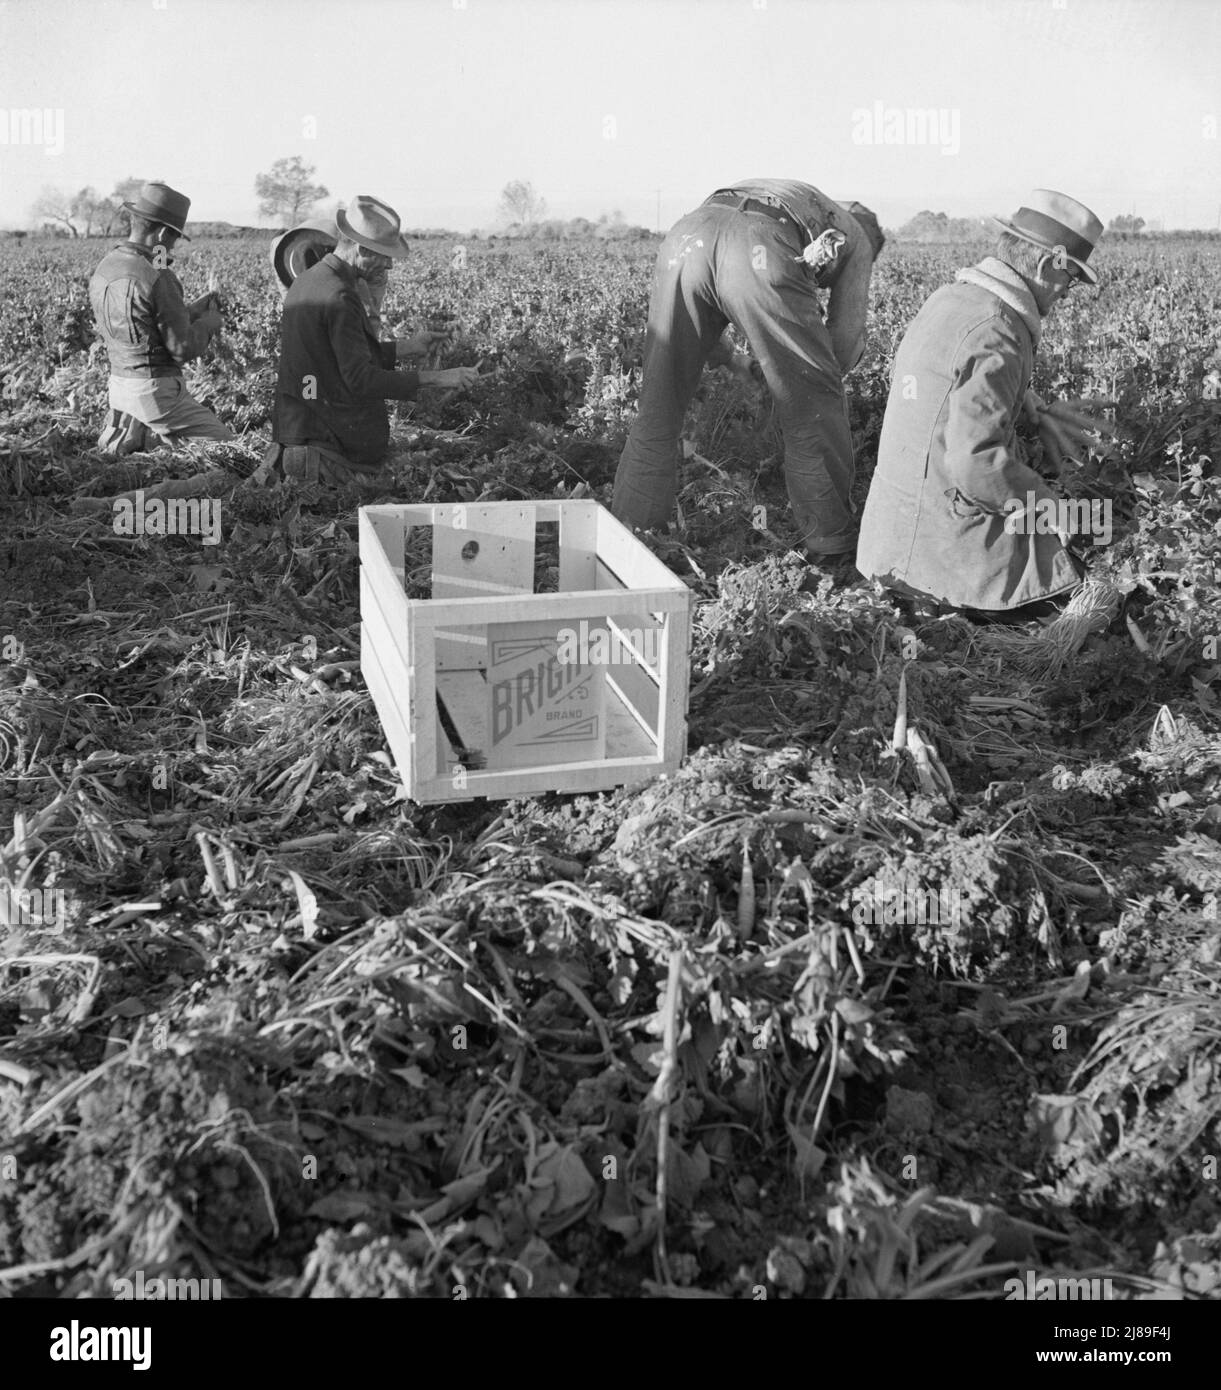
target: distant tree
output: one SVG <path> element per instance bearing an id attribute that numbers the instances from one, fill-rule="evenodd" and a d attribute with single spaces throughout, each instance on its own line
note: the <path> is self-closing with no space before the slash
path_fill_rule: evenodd
<path id="1" fill-rule="evenodd" d="M 1144 218 L 1133 215 L 1125 215 L 1121 214 L 1111 219 L 1107 226 L 1107 231 L 1123 233 L 1138 233 L 1146 226 Z"/>
<path id="2" fill-rule="evenodd" d="M 969 241 L 989 233 L 980 219 L 964 218 L 950 218 L 946 213 L 923 210 L 900 228 L 895 234 L 897 238 L 906 240 L 948 242 Z"/>
<path id="3" fill-rule="evenodd" d="M 45 187 L 32 205 L 31 214 L 41 226 L 52 225 L 63 235 L 75 237 L 105 234 L 110 228 L 117 212 L 117 204 L 88 185 L 72 195 L 51 187 Z"/>
<path id="4" fill-rule="evenodd" d="M 81 235 L 74 221 L 73 204 L 73 196 L 53 187 L 48 186 L 43 188 L 31 207 L 31 216 L 43 227 L 51 224 L 59 230 L 61 235 L 69 234 L 74 238 Z"/>
<path id="5" fill-rule="evenodd" d="M 128 177 L 116 183 L 110 197 L 115 206 L 115 212 L 112 227 L 108 229 L 108 234 L 130 235 L 130 215 L 120 206 L 125 202 L 132 202 L 138 197 L 145 181 L 135 177 Z"/>
<path id="6" fill-rule="evenodd" d="M 529 227 L 542 219 L 546 211 L 546 202 L 534 189 L 529 181 L 515 180 L 507 184 L 502 192 L 498 210 L 499 218 L 510 224 L 517 223 Z"/>
<path id="7" fill-rule="evenodd" d="M 101 195 L 93 187 L 85 187 L 76 194 L 73 200 L 73 213 L 78 222 L 84 224 L 84 235 L 88 237 L 107 233 L 114 223 L 119 207 L 106 195 Z"/>
<path id="8" fill-rule="evenodd" d="M 944 212 L 935 213 L 929 210 L 923 210 L 900 228 L 899 237 L 909 239 L 943 239 L 947 236 L 948 218 Z"/>
<path id="9" fill-rule="evenodd" d="M 255 193 L 259 200 L 259 214 L 263 217 L 290 228 L 309 217 L 316 203 L 330 194 L 328 188 L 310 182 L 315 170 L 314 166 L 305 165 L 299 156 L 276 160 L 268 173 L 257 175 L 255 182 Z"/>

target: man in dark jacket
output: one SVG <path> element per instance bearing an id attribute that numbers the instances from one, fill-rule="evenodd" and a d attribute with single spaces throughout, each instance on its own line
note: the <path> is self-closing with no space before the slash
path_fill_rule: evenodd
<path id="1" fill-rule="evenodd" d="M 727 357 L 717 344 L 730 321 L 746 336 L 774 399 L 784 439 L 786 483 L 804 547 L 812 558 L 831 564 L 851 555 L 857 528 L 848 503 L 854 461 L 842 379 L 863 355 L 870 270 L 885 240 L 874 215 L 858 203 L 838 205 L 809 184 L 753 177 L 718 191 L 671 229 L 660 249 L 652 283 L 639 410 L 620 460 L 614 487 L 613 513 L 631 527 L 662 525 L 672 514 L 677 482 L 676 448 L 684 416 L 705 365 Z M 817 291 L 831 290 L 826 324 Z"/>
<path id="2" fill-rule="evenodd" d="M 184 231 L 190 200 L 163 183 L 145 183 L 137 200 L 122 204 L 130 219 L 129 240 L 113 248 L 99 265 L 88 286 L 97 329 L 110 360 L 109 417 L 97 444 L 102 453 L 116 457 L 153 446 L 156 442 L 187 438 L 229 440 L 234 432 L 186 390 L 182 366 L 200 355 L 222 324 L 214 293 L 187 306 L 179 278 L 168 268 L 173 259 L 170 253 Z"/>
<path id="3" fill-rule="evenodd" d="M 878 461 L 862 516 L 857 568 L 895 590 L 987 620 L 1017 620 L 1048 615 L 1076 589 L 1084 566 L 1067 548 L 1067 534 L 1032 522 L 1035 512 L 1054 517 L 1061 508 L 1045 480 L 1020 457 L 1014 427 L 1025 406 L 1043 319 L 1076 283 L 1096 284 L 1098 275 L 1086 264 L 1103 225 L 1087 207 L 1061 193 L 1039 189 L 1009 221 L 998 220 L 1001 233 L 995 253 L 934 292 L 912 322 L 899 347 L 879 445 Z"/>
<path id="4" fill-rule="evenodd" d="M 395 371 L 394 364 L 399 358 L 428 352 L 433 334 L 395 342 L 378 342 L 359 289 L 359 279 L 380 276 L 409 251 L 396 213 L 387 205 L 363 194 L 335 215 L 339 239 L 335 249 L 294 279 L 285 299 L 277 393 L 272 425 L 273 445 L 265 460 L 265 471 L 307 482 L 319 481 L 340 484 L 374 478 L 384 467 L 390 436 L 386 399 L 413 400 L 421 384 L 463 389 L 478 379 L 474 366 L 432 371 Z"/>

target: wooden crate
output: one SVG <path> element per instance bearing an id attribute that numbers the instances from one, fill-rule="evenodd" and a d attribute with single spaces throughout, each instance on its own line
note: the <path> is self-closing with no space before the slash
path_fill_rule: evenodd
<path id="1" fill-rule="evenodd" d="M 361 668 L 408 795 L 420 804 L 517 797 L 549 791 L 586 792 L 638 784 L 678 768 L 685 751 L 691 596 L 689 589 L 603 507 L 593 501 L 534 501 L 376 506 L 360 508 Z M 558 592 L 534 592 L 540 526 L 555 527 Z M 431 598 L 407 599 L 407 574 L 430 573 Z M 431 547 L 425 537 L 411 532 L 430 526 Z"/>

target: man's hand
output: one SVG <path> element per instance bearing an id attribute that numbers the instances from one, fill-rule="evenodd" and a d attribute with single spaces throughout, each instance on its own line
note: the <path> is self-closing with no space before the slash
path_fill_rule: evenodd
<path id="1" fill-rule="evenodd" d="M 223 319 L 218 309 L 213 306 L 208 308 L 197 317 L 195 322 L 203 324 L 206 328 L 210 337 L 219 332 L 223 325 Z"/>
<path id="2" fill-rule="evenodd" d="M 221 305 L 220 294 L 215 291 L 210 291 L 188 305 L 188 313 L 190 320 L 194 322 L 201 318 L 207 311 L 214 309 L 219 313 Z"/>
<path id="3" fill-rule="evenodd" d="M 434 386 L 445 389 L 465 390 L 478 381 L 480 374 L 478 368 L 473 366 L 464 366 L 449 369 L 425 371 L 419 373 L 420 384 Z"/>
<path id="4" fill-rule="evenodd" d="M 728 366 L 734 354 L 732 343 L 727 333 L 719 339 L 706 359 L 706 365 L 710 370 Z"/>
<path id="5" fill-rule="evenodd" d="M 739 380 L 748 383 L 753 381 L 753 360 L 750 354 L 735 352 L 725 365 L 728 371 Z"/>
<path id="6" fill-rule="evenodd" d="M 401 361 L 409 357 L 427 356 L 437 345 L 446 341 L 452 336 L 449 332 L 438 332 L 422 331 L 410 337 L 396 339 L 396 360 Z"/>
<path id="7" fill-rule="evenodd" d="M 1025 394 L 1023 405 L 1027 418 L 1031 424 L 1038 425 L 1040 415 L 1046 408 L 1045 401 L 1032 389 L 1028 389 Z"/>

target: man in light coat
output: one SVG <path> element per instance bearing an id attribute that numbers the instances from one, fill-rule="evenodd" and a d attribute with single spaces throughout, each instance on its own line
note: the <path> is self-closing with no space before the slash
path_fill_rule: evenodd
<path id="1" fill-rule="evenodd" d="M 863 513 L 856 563 L 860 572 L 894 589 L 987 621 L 1019 621 L 1056 612 L 1078 586 L 1084 566 L 1067 548 L 1065 535 L 1024 523 L 1040 502 L 1056 500 L 1044 479 L 1020 458 L 1014 428 L 1025 404 L 1043 319 L 1076 283 L 1098 283 L 1088 262 L 1103 225 L 1086 206 L 1060 193 L 1039 188 L 1009 220 L 996 219 L 1001 233 L 994 253 L 933 293 L 911 324 L 897 351 L 875 471 Z"/>
<path id="2" fill-rule="evenodd" d="M 774 400 L 784 440 L 786 481 L 802 544 L 811 558 L 836 569 L 852 554 L 857 526 L 849 504 L 854 459 L 842 379 L 863 356 L 870 272 L 885 239 L 874 215 L 860 203 L 837 204 L 812 186 L 789 180 L 750 178 L 714 193 L 672 228 L 660 248 L 652 284 L 639 410 L 617 468 L 612 509 L 617 517 L 631 527 L 656 527 L 672 516 L 677 484 L 677 446 L 684 416 L 706 364 L 728 364 L 719 342 L 730 321 L 747 337 Z M 830 290 L 826 323 L 817 291 Z"/>

